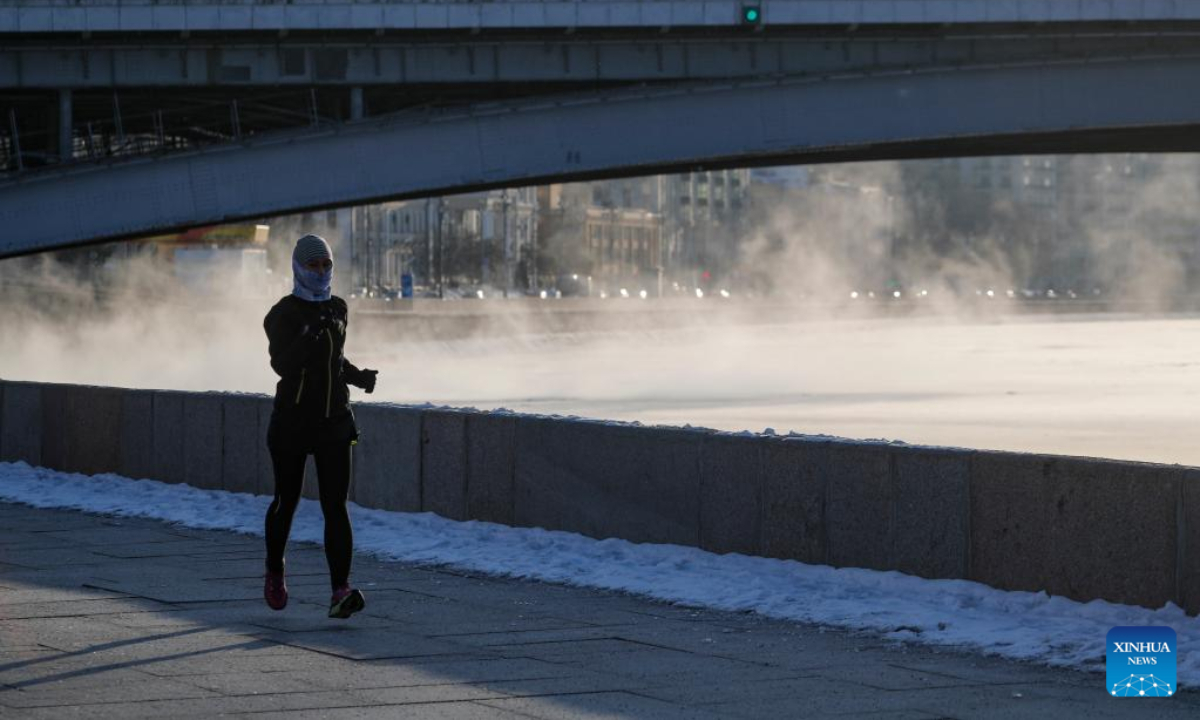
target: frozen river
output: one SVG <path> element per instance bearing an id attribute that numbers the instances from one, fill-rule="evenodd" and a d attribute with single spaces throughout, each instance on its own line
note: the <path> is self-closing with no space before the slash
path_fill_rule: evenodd
<path id="1" fill-rule="evenodd" d="M 931 318 L 819 321 L 784 324 L 703 324 L 672 330 L 517 335 L 473 340 L 380 342 L 352 324 L 350 356 L 358 365 L 382 369 L 375 396 L 354 392 L 355 399 L 471 406 L 722 429 L 805 433 L 899 440 L 911 443 L 1097 456 L 1200 465 L 1200 317 L 1151 318 L 1078 316 L 1016 316 L 998 320 L 962 322 Z M 0 377 L 134 387 L 271 392 L 275 379 L 268 366 L 261 321 L 266 305 L 225 317 L 184 317 L 169 308 L 146 308 L 121 319 L 52 328 L 6 316 L 5 337 L 20 338 L 0 353 Z"/>
<path id="2" fill-rule="evenodd" d="M 494 408 L 734 430 L 765 430 L 900 440 L 911 443 L 1082 455 L 1200 465 L 1200 319 L 1123 320 L 1110 317 L 1022 318 L 968 324 L 929 319 L 816 322 L 603 335 L 545 336 L 520 340 L 418 344 L 362 358 L 388 369 L 382 399 Z"/>

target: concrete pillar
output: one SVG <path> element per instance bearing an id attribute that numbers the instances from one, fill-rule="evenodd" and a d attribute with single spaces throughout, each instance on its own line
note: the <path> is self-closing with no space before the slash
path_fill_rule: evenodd
<path id="1" fill-rule="evenodd" d="M 60 160 L 65 163 L 71 161 L 73 156 L 73 138 L 72 134 L 73 112 L 73 106 L 72 89 L 59 89 L 58 98 L 58 141 L 57 148 Z"/>
<path id="2" fill-rule="evenodd" d="M 351 87 L 350 104 L 351 120 L 355 121 L 363 119 L 364 115 L 363 87 L 359 86 Z"/>

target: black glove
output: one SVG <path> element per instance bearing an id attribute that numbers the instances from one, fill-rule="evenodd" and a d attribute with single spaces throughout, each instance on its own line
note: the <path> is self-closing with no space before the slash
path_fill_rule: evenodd
<path id="1" fill-rule="evenodd" d="M 372 394 L 376 384 L 377 370 L 363 369 L 360 377 L 362 389 L 368 394 Z"/>

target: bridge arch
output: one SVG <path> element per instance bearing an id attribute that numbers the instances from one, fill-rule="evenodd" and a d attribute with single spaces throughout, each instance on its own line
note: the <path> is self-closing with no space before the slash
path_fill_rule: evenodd
<path id="1" fill-rule="evenodd" d="M 963 68 L 638 89 L 552 99 L 526 100 L 372 119 L 179 154 L 137 158 L 103 165 L 80 165 L 16 176 L 0 184 L 0 257 L 128 238 L 185 227 L 390 199 L 411 198 L 474 189 L 713 167 L 937 156 L 1066 151 L 1195 150 L 1200 146 L 1200 57 L 1164 57 Z"/>

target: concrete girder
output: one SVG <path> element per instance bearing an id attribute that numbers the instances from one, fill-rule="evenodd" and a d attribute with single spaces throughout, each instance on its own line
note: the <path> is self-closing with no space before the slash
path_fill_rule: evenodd
<path id="1" fill-rule="evenodd" d="M 897 156 L 899 146 L 913 156 L 1029 151 L 1040 138 L 1105 133 L 1101 149 L 1124 150 L 1122 134 L 1200 126 L 1200 59 L 1157 60 L 981 68 L 911 74 L 899 73 L 742 84 L 702 85 L 492 104 L 453 114 L 445 112 L 370 119 L 337 128 L 269 137 L 200 151 L 19 175 L 0 185 L 0 257 L 141 235 L 177 228 L 390 198 L 417 197 L 473 188 L 535 184 L 560 179 L 639 174 L 709 165 L 762 164 Z"/>
<path id="2" fill-rule="evenodd" d="M 25 34 L 77 32 L 226 32 L 253 29 L 263 31 L 330 31 L 352 29 L 403 31 L 481 31 L 523 29 L 703 28 L 740 26 L 741 0 L 590 0 L 548 0 L 529 2 L 420 2 L 388 0 L 352 3 L 345 0 L 333 0 L 281 5 L 263 1 L 195 0 L 157 3 L 146 0 L 84 0 L 76 4 L 58 4 L 53 0 L 4 0 L 0 5 L 0 32 Z M 763 5 L 762 26 L 895 25 L 1053 23 L 1175 22 L 1200 19 L 1200 4 L 1183 0 L 871 0 L 771 0 Z"/>
<path id="3" fill-rule="evenodd" d="M 895 68 L 944 67 L 966 64 L 1142 56 L 1196 51 L 1196 36 L 1149 37 L 1117 34 L 1053 37 L 1036 36 L 863 38 L 851 34 L 833 38 L 750 39 L 741 34 L 718 38 L 678 38 L 670 35 L 630 40 L 595 40 L 580 36 L 560 36 L 542 41 L 474 39 L 456 43 L 402 42 L 376 37 L 360 42 L 248 41 L 229 38 L 216 42 L 185 40 L 147 42 L 135 37 L 122 44 L 92 42 L 13 45 L 0 49 L 0 89 L 223 88 L 232 93 L 255 86 L 462 84 L 664 81 L 762 77 Z"/>

